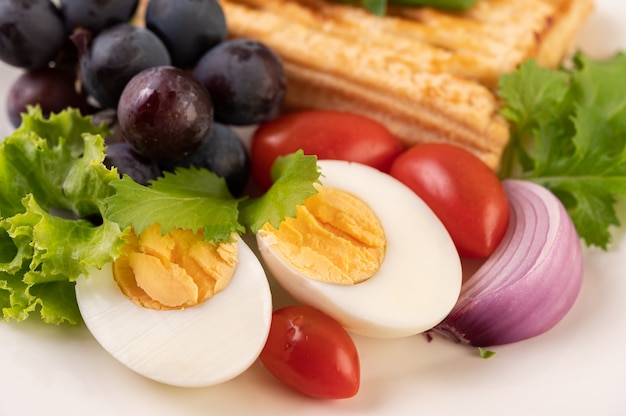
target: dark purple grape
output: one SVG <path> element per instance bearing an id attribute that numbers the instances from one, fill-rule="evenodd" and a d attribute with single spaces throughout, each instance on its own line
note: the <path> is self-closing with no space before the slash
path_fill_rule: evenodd
<path id="1" fill-rule="evenodd" d="M 68 35 L 58 10 L 50 0 L 1 0 L 0 5 L 0 60 L 14 66 L 29 69 L 47 66 L 56 56 L 66 43 Z"/>
<path id="2" fill-rule="evenodd" d="M 235 196 L 240 196 L 246 187 L 250 177 L 251 163 L 250 156 L 242 139 L 236 132 L 227 126 L 219 123 L 215 123 L 208 139 L 203 142 L 199 149 L 186 158 L 176 163 L 163 164 L 162 168 L 169 171 L 173 171 L 178 167 L 192 167 L 204 168 L 224 178 L 231 194 Z"/>
<path id="3" fill-rule="evenodd" d="M 71 31 L 76 28 L 83 28 L 89 30 L 92 34 L 96 34 L 105 29 L 120 23 L 128 22 L 132 17 L 137 9 L 138 4 L 138 0 L 59 0 L 60 5 L 60 9 L 64 17 L 66 27 Z"/>
<path id="4" fill-rule="evenodd" d="M 106 109 L 94 111 L 92 115 L 92 124 L 97 125 L 105 124 L 110 131 L 110 135 L 105 137 L 105 144 L 109 145 L 113 143 L 122 142 L 123 140 L 117 124 L 117 114 L 116 109 Z"/>
<path id="5" fill-rule="evenodd" d="M 83 115 L 92 113 L 93 109 L 88 103 L 85 96 L 77 92 L 75 86 L 76 76 L 75 72 L 67 69 L 53 68 L 40 68 L 26 71 L 16 79 L 9 90 L 7 97 L 7 110 L 10 121 L 16 128 L 21 122 L 21 113 L 26 112 L 27 105 L 40 105 L 43 115 L 47 117 L 51 113 L 57 113 L 69 107 L 78 108 Z"/>
<path id="6" fill-rule="evenodd" d="M 136 182 L 143 185 L 147 185 L 149 181 L 156 179 L 161 175 L 160 169 L 156 163 L 137 154 L 127 142 L 118 142 L 107 145 L 106 154 L 104 161 L 105 166 L 110 168 L 114 166 L 120 175 L 125 174 L 129 176 Z"/>
<path id="7" fill-rule="evenodd" d="M 223 11 L 219 3 L 215 0 L 151 0 L 146 11 L 145 17 L 146 27 L 159 36 L 169 50 L 173 65 L 182 68 L 192 68 L 203 54 L 211 48 L 226 39 L 227 27 Z"/>
<path id="8" fill-rule="evenodd" d="M 122 93 L 117 110 L 118 124 L 122 137 L 141 155 L 159 161 L 173 161 L 182 159 L 195 151 L 210 132 L 213 124 L 213 111 L 210 99 L 202 85 L 188 72 L 171 66 L 161 66 L 145 70 L 133 77 Z"/>
<path id="9" fill-rule="evenodd" d="M 104 30 L 94 38 L 87 50 L 81 51 L 81 76 L 85 90 L 104 108 L 115 108 L 123 89 L 133 76 L 145 69 L 157 66 L 170 65 L 169 53 L 160 39 L 149 30 L 126 23 L 123 23 Z M 81 49 L 83 44 L 79 39 L 77 43 Z"/>
<path id="10" fill-rule="evenodd" d="M 214 107 L 216 121 L 232 125 L 250 125 L 259 123 L 275 117 L 279 113 L 285 93 L 286 79 L 282 62 L 276 54 L 266 46 L 258 41 L 246 39 L 236 39 L 225 41 L 208 51 L 200 60 L 194 69 L 193 74 L 209 91 Z"/>

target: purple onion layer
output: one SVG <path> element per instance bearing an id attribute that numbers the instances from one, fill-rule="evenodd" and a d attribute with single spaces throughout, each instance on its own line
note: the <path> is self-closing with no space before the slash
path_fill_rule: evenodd
<path id="1" fill-rule="evenodd" d="M 509 226 L 501 244 L 479 269 L 463 284 L 458 302 L 445 320 L 434 328 L 433 332 L 442 334 L 456 341 L 479 347 L 507 344 L 534 337 L 554 327 L 571 309 L 580 291 L 583 274 L 583 260 L 581 243 L 570 217 L 560 201 L 548 190 L 542 186 L 528 181 L 516 180 L 504 180 L 503 185 L 510 201 L 511 215 Z"/>

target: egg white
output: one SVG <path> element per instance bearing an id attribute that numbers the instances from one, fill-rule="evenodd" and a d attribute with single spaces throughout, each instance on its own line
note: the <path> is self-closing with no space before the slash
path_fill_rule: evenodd
<path id="1" fill-rule="evenodd" d="M 462 281 L 461 263 L 456 249 L 446 229 L 428 206 L 410 189 L 392 177 L 377 170 L 363 165 L 343 161 L 319 160 L 323 185 L 349 192 L 364 201 L 377 216 L 383 228 L 387 241 L 386 253 L 378 272 L 366 281 L 350 286 L 337 285 L 318 281 L 302 275 L 271 249 L 272 237 L 257 236 L 259 251 L 267 268 L 276 281 L 299 302 L 315 307 L 333 317 L 352 333 L 379 338 L 402 337 L 420 333 L 432 328 L 446 317 L 458 299 Z"/>
<path id="2" fill-rule="evenodd" d="M 238 264 L 230 282 L 223 290 L 201 304 L 182 310 L 157 311 L 138 306 L 122 294 L 114 280 L 110 264 L 90 274 L 88 278 L 81 276 L 76 285 L 76 293 L 80 311 L 87 327 L 103 348 L 124 365 L 143 376 L 162 383 L 183 387 L 197 387 L 213 385 L 233 378 L 245 371 L 259 356 L 269 333 L 272 310 L 272 301 L 268 281 L 260 262 L 243 240 L 239 239 Z"/>

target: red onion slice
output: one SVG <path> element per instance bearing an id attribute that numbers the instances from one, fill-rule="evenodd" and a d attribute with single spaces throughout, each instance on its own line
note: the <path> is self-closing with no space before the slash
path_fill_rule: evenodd
<path id="1" fill-rule="evenodd" d="M 456 341 L 480 347 L 505 344 L 520 341 L 543 333 L 558 323 L 569 311 L 576 300 L 582 284 L 583 268 L 582 245 L 570 217 L 561 203 L 549 190 L 535 183 L 519 180 L 504 180 L 503 184 L 509 198 L 511 210 L 509 227 L 501 243 L 494 253 L 463 285 L 459 299 L 450 314 L 432 331 L 444 335 Z"/>

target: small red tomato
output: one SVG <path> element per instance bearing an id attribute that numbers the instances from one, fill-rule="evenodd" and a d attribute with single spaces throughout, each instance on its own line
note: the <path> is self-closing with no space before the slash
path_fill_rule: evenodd
<path id="1" fill-rule="evenodd" d="M 296 306 L 287 306 L 274 311 L 268 339 L 260 355 L 261 362 L 276 377 L 290 387 L 308 396 L 324 399 L 338 399 L 352 397 L 357 393 L 360 385 L 360 363 L 356 347 L 351 337 L 341 325 L 331 317 L 312 307 L 300 305 Z"/>
<path id="2" fill-rule="evenodd" d="M 352 113 L 322 110 L 310 110 L 285 115 L 260 125 L 253 136 L 251 144 L 252 176 L 261 189 L 268 189 L 271 185 L 270 168 L 277 157 L 289 154 L 301 149 L 308 155 L 316 155 L 320 159 L 334 159 L 360 163 L 387 172 L 393 161 L 403 150 L 402 144 L 385 126 L 372 119 Z"/>
<path id="3" fill-rule="evenodd" d="M 413 146 L 396 159 L 389 173 L 409 187 L 426 202 L 442 222 L 450 234 L 461 256 L 471 258 L 481 258 L 488 257 L 500 243 L 508 226 L 509 218 L 509 205 L 507 196 L 497 175 L 475 155 L 455 145 L 436 143 L 430 143 Z"/>

